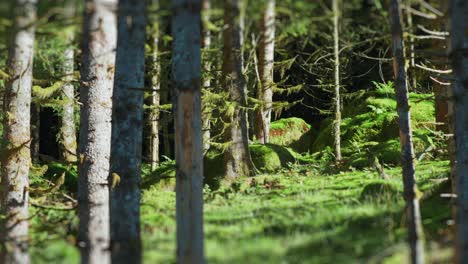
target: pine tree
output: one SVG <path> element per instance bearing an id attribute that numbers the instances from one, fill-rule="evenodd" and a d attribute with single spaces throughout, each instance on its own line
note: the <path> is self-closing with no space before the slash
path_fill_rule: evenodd
<path id="1" fill-rule="evenodd" d="M 455 240 L 455 263 L 464 263 L 468 262 L 468 216 L 467 212 L 468 204 L 467 196 L 468 192 L 467 176 L 468 166 L 468 147 L 467 143 L 468 135 L 468 55 L 467 51 L 468 35 L 468 25 L 465 20 L 468 16 L 468 2 L 461 0 L 451 0 L 449 13 L 450 21 L 450 29 L 451 33 L 450 37 L 449 54 L 454 76 L 454 80 L 452 84 L 454 126 L 455 148 L 455 182 L 457 198 L 455 205 L 456 239 Z"/>
<path id="2" fill-rule="evenodd" d="M 174 84 L 174 99 L 173 103 L 175 135 L 176 179 L 176 212 L 177 234 L 177 263 L 204 263 L 203 220 L 203 153 L 201 107 L 201 34 L 200 30 L 201 20 L 201 0 L 172 0 L 172 34 L 173 38 L 172 59 L 172 80 Z"/>
<path id="3" fill-rule="evenodd" d="M 225 0 L 224 19 L 225 28 L 223 34 L 224 47 L 223 50 L 223 64 L 222 68 L 223 76 L 223 86 L 227 89 L 229 94 L 228 111 L 227 115 L 229 127 L 227 130 L 227 138 L 229 142 L 229 146 L 225 153 L 225 163 L 226 168 L 225 175 L 229 178 L 235 178 L 241 176 L 249 176 L 252 172 L 253 168 L 249 151 L 248 121 L 246 108 L 247 106 L 247 92 L 246 81 L 243 70 L 244 61 L 243 55 L 244 14 L 243 10 L 244 0 Z"/>
<path id="4" fill-rule="evenodd" d="M 64 84 L 62 88 L 63 98 L 65 101 L 62 108 L 60 135 L 60 154 L 62 159 L 67 162 L 77 162 L 76 149 L 77 146 L 74 117 L 74 101 L 75 97 L 74 86 L 71 82 L 73 80 L 74 68 L 74 51 L 73 47 L 74 37 L 74 32 L 73 28 L 69 28 L 66 36 L 69 46 L 65 51 L 62 71 L 64 75 Z M 64 13 L 65 18 L 71 22 L 76 14 L 76 4 L 75 0 L 68 0 L 65 2 Z"/>
<path id="5" fill-rule="evenodd" d="M 82 263 L 94 263 L 105 264 L 110 263 L 110 255 L 109 182 L 109 161 L 111 149 L 112 90 L 114 82 L 115 54 L 117 38 L 117 0 L 86 0 L 83 30 L 82 56 L 80 85 L 80 100 L 82 105 L 80 119 L 79 159 L 78 163 L 79 173 L 78 186 L 79 218 L 80 222 L 79 226 L 78 245 L 81 251 Z"/>
<path id="6" fill-rule="evenodd" d="M 29 170 L 31 161 L 29 148 L 31 139 L 30 128 L 30 114 L 32 82 L 32 72 L 37 0 L 16 0 L 14 8 L 15 15 L 12 38 L 9 51 L 7 64 L 9 77 L 6 83 L 4 110 L 5 112 L 3 138 L 5 142 L 2 147 L 1 174 L 1 202 L 0 213 L 6 217 L 1 219 L 0 236 L 5 242 L 0 248 L 0 263 L 10 264 L 28 264 L 30 261 L 28 253 L 28 236 Z"/>
<path id="7" fill-rule="evenodd" d="M 210 22 L 210 14 L 211 4 L 210 0 L 202 0 L 202 9 L 203 31 L 203 36 L 202 41 L 204 52 L 203 69 L 205 73 L 203 80 L 203 92 L 206 93 L 210 91 L 212 85 L 211 80 L 211 76 L 209 76 L 212 67 L 211 62 L 207 54 L 211 46 L 211 32 L 208 26 Z M 210 147 L 211 133 L 211 114 L 212 110 L 207 107 L 208 102 L 202 102 L 203 110 L 202 112 L 203 116 L 202 120 L 203 124 L 203 140 L 204 152 L 208 151 Z"/>
<path id="8" fill-rule="evenodd" d="M 269 136 L 271 117 L 274 80 L 273 81 L 274 59 L 275 27 L 275 0 L 268 0 L 263 12 L 260 26 L 261 32 L 261 36 L 259 46 L 259 64 L 260 86 L 257 93 L 257 99 L 261 102 L 260 106 L 256 111 L 254 126 L 256 138 L 259 142 L 264 144 L 269 143 Z"/>
<path id="9" fill-rule="evenodd" d="M 140 212 L 139 208 L 141 195 L 140 187 L 142 150 L 143 114 L 143 97 L 145 66 L 146 15 L 146 1 L 134 0 L 119 0 L 118 15 L 118 38 L 116 56 L 116 65 L 113 98 L 111 165 L 111 176 L 119 178 L 119 183 L 114 186 L 115 178 L 111 188 L 111 203 L 111 226 L 112 263 L 141 263 Z"/>
<path id="10" fill-rule="evenodd" d="M 340 15 L 339 4 L 339 0 L 332 0 L 333 12 L 333 29 L 334 51 L 334 109 L 335 117 L 333 125 L 334 148 L 335 158 L 337 162 L 341 161 L 342 157 L 341 152 L 341 105 L 340 82 L 340 67 L 339 44 L 340 39 L 339 34 L 339 19 Z"/>
<path id="11" fill-rule="evenodd" d="M 416 193 L 416 187 L 413 139 L 411 124 L 411 119 L 409 103 L 409 95 L 405 65 L 405 61 L 401 17 L 400 0 L 391 0 L 389 7 L 389 15 L 392 33 L 392 48 L 396 99 L 397 103 L 398 123 L 400 131 L 401 157 L 402 174 L 403 176 L 404 196 L 406 203 L 406 222 L 409 242 L 411 253 L 411 263 L 418 264 L 424 263 L 421 217 L 419 207 L 419 202 Z"/>
<path id="12" fill-rule="evenodd" d="M 151 91 L 150 100 L 151 100 L 150 107 L 151 105 L 150 113 L 148 116 L 150 128 L 150 134 L 149 138 L 151 169 L 153 172 L 159 164 L 159 127 L 160 113 L 159 109 L 160 103 L 160 81 L 161 69 L 159 57 L 159 40 L 160 36 L 159 27 L 159 19 L 155 19 L 157 20 L 152 22 L 150 30 L 151 63 L 150 70 Z M 159 7 L 159 0 L 152 0 L 152 7 L 157 10 Z"/>

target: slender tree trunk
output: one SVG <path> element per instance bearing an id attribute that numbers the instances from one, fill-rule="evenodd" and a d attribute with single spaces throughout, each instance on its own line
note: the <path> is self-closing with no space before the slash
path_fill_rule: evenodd
<path id="1" fill-rule="evenodd" d="M 6 144 L 2 146 L 1 187 L 1 200 L 0 213 L 6 217 L 1 219 L 0 234 L 0 239 L 5 241 L 2 247 L 0 244 L 0 263 L 9 264 L 28 264 L 30 261 L 28 253 L 28 220 L 29 186 L 30 146 L 31 137 L 30 130 L 30 116 L 32 77 L 33 55 L 35 32 L 34 23 L 36 19 L 36 0 L 16 0 L 14 9 L 15 13 L 14 31 L 10 45 L 7 64 L 10 77 L 6 83 L 4 110 L 5 115 L 3 136 Z"/>
<path id="2" fill-rule="evenodd" d="M 405 8 L 406 14 L 406 21 L 408 28 L 409 38 L 408 36 L 409 42 L 409 47 L 408 51 L 409 57 L 409 61 L 406 65 L 407 67 L 408 79 L 411 84 L 410 88 L 408 89 L 412 88 L 413 90 L 417 88 L 417 81 L 415 73 L 415 67 L 414 36 L 413 37 L 414 32 L 413 17 L 411 11 L 410 12 L 412 0 L 406 0 L 406 4 Z"/>
<path id="3" fill-rule="evenodd" d="M 211 87 L 211 76 L 209 76 L 211 69 L 211 64 L 210 59 L 207 55 L 209 49 L 211 45 L 211 33 L 206 25 L 209 23 L 210 17 L 209 13 L 211 8 L 210 0 L 202 0 L 202 18 L 204 27 L 203 28 L 203 37 L 202 41 L 204 52 L 203 65 L 203 69 L 205 73 L 203 80 L 203 88 L 202 92 L 209 91 Z M 204 102 L 203 100 L 202 105 L 203 139 L 203 144 L 204 152 L 208 151 L 210 147 L 211 133 L 211 109 L 207 106 L 209 102 Z"/>
<path id="4" fill-rule="evenodd" d="M 164 150 L 164 155 L 168 157 L 171 157 L 171 141 L 170 139 L 171 135 L 169 132 L 170 122 L 172 113 L 169 113 L 165 112 L 161 119 L 162 123 L 161 125 Z M 162 103 L 165 104 L 170 103 L 170 92 L 167 88 L 163 90 L 162 89 L 160 94 Z"/>
<path id="5" fill-rule="evenodd" d="M 341 150 L 341 107 L 340 82 L 340 70 L 339 47 L 339 18 L 340 14 L 339 5 L 339 0 L 333 0 L 332 4 L 333 6 L 333 25 L 334 33 L 333 31 L 334 45 L 334 72 L 335 74 L 334 79 L 335 83 L 334 88 L 335 88 L 334 95 L 335 96 L 334 101 L 334 108 L 335 117 L 333 127 L 334 146 L 335 158 L 337 162 L 341 161 L 342 157 Z"/>
<path id="6" fill-rule="evenodd" d="M 31 125 L 30 129 L 31 133 L 31 141 L 30 145 L 31 159 L 33 163 L 35 163 L 39 162 L 39 157 L 40 135 L 40 118 L 41 106 L 36 103 L 31 103 L 31 113 L 30 115 Z"/>
<path id="7" fill-rule="evenodd" d="M 79 169 L 78 192 L 80 225 L 79 223 L 78 245 L 81 251 L 82 263 L 101 264 L 110 263 L 110 257 L 109 180 L 109 162 L 111 148 L 112 91 L 114 82 L 115 54 L 117 38 L 117 0 L 86 0 L 83 34 L 80 98 L 82 104 L 79 146 Z"/>
<path id="8" fill-rule="evenodd" d="M 151 80 L 151 106 L 153 107 L 150 111 L 149 117 L 150 127 L 150 150 L 151 170 L 154 171 L 159 164 L 159 123 L 160 113 L 158 108 L 160 104 L 160 72 L 161 70 L 159 58 L 159 21 L 153 21 L 151 28 L 151 33 L 150 40 L 152 55 L 151 72 L 150 76 Z M 155 9 L 159 9 L 159 0 L 153 0 L 152 2 Z"/>
<path id="9" fill-rule="evenodd" d="M 172 0 L 172 33 L 173 37 L 172 60 L 172 70 L 175 96 L 173 104 L 174 114 L 175 136 L 176 178 L 176 211 L 177 233 L 177 263 L 183 264 L 188 263 L 195 263 L 200 264 L 205 263 L 203 240 L 203 153 L 201 107 L 201 35 L 200 31 L 201 15 L 201 0 Z"/>
<path id="10" fill-rule="evenodd" d="M 456 154 L 455 159 L 456 183 L 457 196 L 455 220 L 457 229 L 455 233 L 456 234 L 455 247 L 455 263 L 468 263 L 468 196 L 468 185 L 467 181 L 468 163 L 468 64 L 468 25 L 466 22 L 468 15 L 468 2 L 464 0 L 451 0 L 451 9 L 450 13 L 451 21 L 450 25 L 451 29 L 451 34 L 449 50 L 454 76 L 454 80 L 452 86 L 454 101 L 455 149 Z"/>
<path id="11" fill-rule="evenodd" d="M 119 0 L 118 13 L 118 38 L 116 56 L 116 66 L 113 99 L 111 163 L 112 186 L 110 203 L 112 263 L 141 263 L 140 212 L 140 203 L 141 193 L 140 189 L 142 150 L 143 116 L 143 95 L 145 68 L 146 13 L 146 1 L 134 0 Z M 121 182 L 117 184 L 115 177 Z"/>
<path id="12" fill-rule="evenodd" d="M 436 129 L 450 134 L 448 121 L 449 115 L 449 94 L 451 89 L 448 85 L 444 85 L 439 82 L 433 80 L 433 91 L 435 99 L 435 109 Z M 438 39 L 432 40 L 432 45 L 433 49 L 442 52 L 446 49 L 447 41 L 442 41 Z M 442 31 L 448 31 L 445 21 L 442 17 L 438 17 L 434 22 L 434 27 L 438 28 Z M 448 57 L 443 59 L 444 61 L 442 67 L 443 70 L 447 70 L 450 63 Z M 442 6 L 442 10 L 446 9 L 446 7 Z M 445 4 L 446 1 L 440 1 Z"/>
<path id="13" fill-rule="evenodd" d="M 269 136 L 271 117 L 273 94 L 274 78 L 273 80 L 274 60 L 275 23 L 275 0 L 268 0 L 265 7 L 260 26 L 261 30 L 261 35 L 259 49 L 259 68 L 260 82 L 261 84 L 258 90 L 258 100 L 262 103 L 256 112 L 256 116 L 254 124 L 255 134 L 258 141 L 263 144 L 269 143 Z"/>
<path id="14" fill-rule="evenodd" d="M 73 47 L 74 37 L 74 32 L 72 29 L 68 34 L 67 38 L 69 47 L 65 50 L 64 55 L 63 73 L 65 76 L 65 83 L 62 89 L 65 102 L 62 109 L 60 135 L 60 155 L 63 160 L 70 163 L 77 161 L 76 151 L 77 145 L 74 118 L 74 97 L 75 99 L 74 87 L 72 83 L 74 70 L 74 51 Z M 66 19 L 72 21 L 75 15 L 75 8 L 76 2 L 73 0 L 67 0 L 65 4 L 64 12 Z"/>
<path id="15" fill-rule="evenodd" d="M 223 33 L 224 44 L 223 57 L 223 82 L 229 93 L 229 108 L 233 108 L 233 111 L 228 111 L 228 118 L 230 125 L 227 131 L 227 138 L 231 142 L 225 153 L 226 175 L 229 178 L 235 178 L 241 176 L 249 176 L 252 172 L 253 168 L 249 151 L 248 140 L 248 121 L 246 108 L 247 104 L 247 90 L 245 77 L 243 71 L 243 35 L 244 29 L 243 0 L 225 0 L 224 23 L 226 26 Z"/>
<path id="16" fill-rule="evenodd" d="M 424 263 L 423 246 L 423 238 L 418 198 L 416 196 L 416 182 L 415 175 L 414 152 L 412 137 L 411 123 L 409 101 L 409 96 L 405 66 L 403 38 L 401 23 L 401 17 L 400 0 L 391 0 L 389 8 L 389 14 L 392 33 L 392 43 L 395 89 L 397 105 L 397 110 L 399 117 L 398 121 L 400 132 L 400 139 L 402 156 L 401 160 L 404 190 L 404 196 L 406 203 L 406 218 L 409 244 L 411 251 L 411 262 L 415 264 Z"/>

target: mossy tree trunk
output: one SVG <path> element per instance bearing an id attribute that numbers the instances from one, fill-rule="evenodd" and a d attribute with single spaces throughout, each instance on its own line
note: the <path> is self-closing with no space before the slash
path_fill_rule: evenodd
<path id="1" fill-rule="evenodd" d="M 454 75 L 454 80 L 452 84 L 453 97 L 454 101 L 454 111 L 455 161 L 456 189 L 457 198 L 455 214 L 456 229 L 455 250 L 455 263 L 468 263 L 468 257 L 468 185 L 467 181 L 468 177 L 468 99 L 468 24 L 466 20 L 468 16 L 468 2 L 464 0 L 450 0 L 451 7 L 449 15 L 451 19 L 450 24 L 451 33 L 449 49 L 449 54 Z"/>
<path id="2" fill-rule="evenodd" d="M 423 246 L 423 238 L 419 202 L 416 196 L 416 187 L 414 155 L 414 150 L 412 136 L 408 86 L 405 65 L 402 25 L 401 18 L 400 0 L 390 0 L 389 13 L 392 35 L 392 48 L 395 89 L 397 105 L 398 121 L 400 132 L 400 140 L 402 157 L 401 159 L 403 180 L 404 192 L 404 196 L 406 203 L 406 223 L 412 263 L 424 263 Z"/>
<path id="3" fill-rule="evenodd" d="M 256 111 L 254 124 L 255 135 L 258 141 L 263 144 L 269 143 L 269 138 L 272 106 L 274 81 L 273 77 L 274 63 L 274 53 L 275 31 L 275 0 L 268 0 L 262 15 L 261 24 L 260 22 L 261 36 L 259 46 L 259 64 L 260 86 L 258 90 L 257 97 L 261 104 Z"/>
<path id="4" fill-rule="evenodd" d="M 117 0 L 86 0 L 83 32 L 80 100 L 82 104 L 80 120 L 78 197 L 79 205 L 79 226 L 78 243 L 81 253 L 82 263 L 93 263 L 106 264 L 111 262 L 110 242 L 109 175 L 111 144 L 112 93 L 114 84 L 115 54 L 117 38 Z"/>
<path id="5" fill-rule="evenodd" d="M 210 0 L 202 0 L 202 9 L 203 31 L 203 37 L 202 42 L 204 51 L 203 54 L 203 68 L 204 72 L 203 81 L 203 88 L 202 92 L 206 93 L 210 92 L 211 84 L 211 63 L 210 59 L 208 55 L 211 44 L 211 33 L 208 27 L 210 16 L 211 3 Z M 205 102 L 203 99 L 202 105 L 203 107 L 202 112 L 203 116 L 202 120 L 203 124 L 203 144 L 204 152 L 206 153 L 210 147 L 211 133 L 211 114 L 212 110 L 208 106 L 209 102 Z"/>
<path id="6" fill-rule="evenodd" d="M 174 84 L 174 98 L 173 105 L 174 113 L 176 172 L 176 213 L 177 235 L 177 263 L 205 263 L 203 233 L 203 153 L 201 107 L 201 32 L 200 28 L 201 20 L 201 0 L 172 0 L 172 34 L 173 38 L 172 57 L 172 80 Z"/>
<path id="7" fill-rule="evenodd" d="M 227 137 L 229 145 L 225 153 L 225 175 L 229 178 L 235 178 L 241 176 L 248 176 L 252 173 L 253 167 L 249 151 L 248 123 L 247 112 L 247 90 L 245 77 L 243 71 L 243 65 L 244 61 L 243 56 L 244 12 L 244 0 L 225 0 L 224 19 L 225 26 L 223 34 L 224 45 L 223 50 L 223 64 L 222 68 L 223 78 L 223 85 L 228 90 L 229 96 L 227 120 L 229 125 L 227 129 Z"/>
<path id="8" fill-rule="evenodd" d="M 69 28 L 67 34 L 67 39 L 69 47 L 65 50 L 64 55 L 63 69 L 64 79 L 65 82 L 62 88 L 63 98 L 65 101 L 62 108 L 62 113 L 60 123 L 61 124 L 60 131 L 60 157 L 66 162 L 72 163 L 77 161 L 76 151 L 77 145 L 74 117 L 74 102 L 75 96 L 74 87 L 72 83 L 74 71 L 74 51 L 73 47 L 74 37 L 74 29 Z M 75 10 L 76 6 L 75 0 L 68 0 L 65 2 L 64 13 L 65 19 L 69 20 L 71 24 L 76 14 Z"/>
<path id="9" fill-rule="evenodd" d="M 145 69 L 146 14 L 146 1 L 136 0 L 119 0 L 118 11 L 118 30 L 114 87 L 113 96 L 111 161 L 110 162 L 112 182 L 110 201 L 111 239 L 112 263 L 141 263 L 140 210 L 141 189 L 140 191 L 143 127 L 143 96 Z M 119 177 L 117 182 L 115 177 Z"/>
<path id="10" fill-rule="evenodd" d="M 161 69 L 159 57 L 159 21 L 153 21 L 151 25 L 150 46 L 151 44 L 151 56 L 152 60 L 150 72 L 151 88 L 151 106 L 150 113 L 148 117 L 150 126 L 150 154 L 151 170 L 154 171 L 159 164 L 159 126 L 160 112 L 158 108 L 160 105 L 160 75 Z M 159 10 L 159 0 L 153 0 L 152 3 L 154 9 Z"/>
<path id="11" fill-rule="evenodd" d="M 0 213 L 6 217 L 1 219 L 0 237 L 5 243 L 0 246 L 0 263 L 11 264 L 28 264 L 30 261 L 28 253 L 28 237 L 29 169 L 31 161 L 29 148 L 31 139 L 30 128 L 30 117 L 32 78 L 33 54 L 35 34 L 36 6 L 38 0 L 16 0 L 14 4 L 15 17 L 7 64 L 10 78 L 6 82 L 4 109 L 5 114 L 3 135 L 5 142 L 2 147 L 1 174 L 1 200 Z"/>
<path id="12" fill-rule="evenodd" d="M 334 149 L 335 159 L 338 163 L 342 158 L 341 149 L 341 109 L 340 78 L 340 69 L 339 46 L 339 19 L 340 15 L 339 4 L 339 0 L 332 0 L 333 18 L 333 28 L 334 50 L 334 114 L 335 114 L 333 126 Z"/>

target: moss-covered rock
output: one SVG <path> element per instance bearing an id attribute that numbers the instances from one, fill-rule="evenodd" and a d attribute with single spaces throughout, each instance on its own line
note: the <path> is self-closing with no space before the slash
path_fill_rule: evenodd
<path id="1" fill-rule="evenodd" d="M 342 153 L 351 166 L 361 168 L 369 165 L 369 152 L 377 156 L 379 160 L 387 164 L 397 165 L 400 161 L 400 149 L 399 140 L 398 117 L 396 110 L 396 102 L 394 92 L 391 84 L 378 84 L 376 90 L 368 93 L 369 97 L 363 97 L 355 99 L 351 104 L 345 105 L 341 127 Z M 435 118 L 435 110 L 429 94 L 422 94 L 410 93 L 410 97 L 411 113 L 415 152 L 420 154 L 431 144 L 430 131 L 426 128 L 434 128 L 433 125 Z M 332 133 L 332 119 L 327 119 L 323 121 L 318 134 L 312 146 L 312 152 L 320 152 L 328 146 L 331 147 L 333 143 Z"/>
<path id="2" fill-rule="evenodd" d="M 249 146 L 252 160 L 256 169 L 262 173 L 270 173 L 287 166 L 288 162 L 294 162 L 299 155 L 292 150 L 286 147 L 273 144 L 253 144 Z M 204 158 L 204 184 L 209 185 L 211 189 L 217 189 L 219 186 L 224 174 L 224 155 L 218 151 L 213 149 L 208 151 Z M 174 186 L 175 182 L 175 161 L 169 161 L 163 163 L 157 168 L 155 172 L 144 175 L 143 183 L 143 187 L 146 188 L 154 184 L 161 184 L 167 186 Z"/>
<path id="3" fill-rule="evenodd" d="M 360 196 L 360 201 L 386 201 L 386 200 L 399 198 L 401 196 L 401 192 L 396 184 L 390 181 L 381 181 L 379 182 L 373 182 L 366 185 L 363 189 Z"/>
<path id="4" fill-rule="evenodd" d="M 308 124 L 301 118 L 292 117 L 288 118 L 280 119 L 271 123 L 270 130 L 270 143 L 275 145 L 286 146 L 291 148 L 295 151 L 301 153 L 309 151 L 311 147 L 314 137 L 316 134 L 312 127 Z"/>
<path id="5" fill-rule="evenodd" d="M 286 167 L 289 162 L 293 162 L 295 160 L 293 151 L 285 147 L 273 144 L 264 144 L 266 145 L 258 144 L 250 145 L 250 151 L 253 163 L 258 170 L 262 172 L 268 173 L 276 171 L 282 168 L 282 167 Z"/>

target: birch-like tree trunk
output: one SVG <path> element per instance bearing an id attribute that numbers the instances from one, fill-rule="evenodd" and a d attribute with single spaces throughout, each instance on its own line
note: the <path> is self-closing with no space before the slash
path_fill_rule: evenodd
<path id="1" fill-rule="evenodd" d="M 151 170 L 154 171 L 159 164 L 159 125 L 160 113 L 158 108 L 160 105 L 160 75 L 161 69 L 159 57 L 159 21 L 153 21 L 151 27 L 150 43 L 152 52 L 151 57 L 152 59 L 150 75 L 151 85 L 151 89 L 152 89 L 150 98 L 152 107 L 148 116 L 150 125 L 150 152 Z M 152 0 L 152 4 L 154 9 L 159 9 L 159 0 Z"/>
<path id="2" fill-rule="evenodd" d="M 409 244 L 411 252 L 411 262 L 414 264 L 420 264 L 424 263 L 423 246 L 423 238 L 419 202 L 416 196 L 416 184 L 415 173 L 414 152 L 412 136 L 409 100 L 409 96 L 405 66 L 404 50 L 401 17 L 400 0 L 390 0 L 389 13 L 392 35 L 392 47 L 395 88 L 400 136 L 401 151 L 402 155 L 401 161 L 403 180 L 404 192 L 404 196 L 406 203 L 406 222 Z"/>
<path id="3" fill-rule="evenodd" d="M 275 23 L 275 0 L 268 0 L 263 12 L 260 26 L 261 32 L 261 36 L 259 46 L 259 64 L 260 86 L 258 90 L 257 98 L 262 103 L 256 111 L 254 126 L 255 134 L 258 141 L 263 144 L 269 143 L 269 135 L 271 118 L 273 94 L 274 78 L 273 80 L 274 60 Z"/>
<path id="4" fill-rule="evenodd" d="M 205 263 L 204 254 L 203 227 L 203 153 L 201 107 L 201 34 L 200 30 L 201 18 L 201 0 L 172 0 L 172 33 L 173 37 L 172 58 L 172 80 L 174 84 L 174 99 L 173 103 L 174 115 L 175 138 L 176 176 L 176 212 L 177 234 L 177 263 L 195 263 L 200 264 Z"/>
<path id="5" fill-rule="evenodd" d="M 146 14 L 146 1 L 136 0 L 119 0 L 118 13 L 118 38 L 116 56 L 116 66 L 113 97 L 111 164 L 111 175 L 112 175 L 110 208 L 111 226 L 112 263 L 141 263 L 140 212 L 140 203 L 141 193 L 140 189 L 142 150 L 143 116 L 143 96 L 145 69 Z M 115 179 L 118 176 L 119 182 Z"/>
<path id="6" fill-rule="evenodd" d="M 211 5 L 210 0 L 202 0 L 202 10 L 203 30 L 203 34 L 202 43 L 204 51 L 203 64 L 203 69 L 205 73 L 203 80 L 203 86 L 202 92 L 207 92 L 211 87 L 211 76 L 208 75 L 211 71 L 211 63 L 208 54 L 211 44 L 211 33 L 207 26 L 209 23 L 210 17 L 210 13 Z M 208 102 L 202 102 L 202 108 L 203 136 L 203 144 L 204 152 L 208 151 L 210 147 L 211 133 L 211 108 L 206 106 L 210 103 Z"/>
<path id="7" fill-rule="evenodd" d="M 451 19 L 450 23 L 451 35 L 449 45 L 449 52 L 454 76 L 454 80 L 452 84 L 453 97 L 455 138 L 455 169 L 456 189 L 457 199 L 455 205 L 456 238 L 455 241 L 455 263 L 468 263 L 468 186 L 467 180 L 468 176 L 468 79 L 468 24 L 466 20 L 468 16 L 468 2 L 464 0 L 450 0 L 450 11 L 449 15 Z"/>
<path id="8" fill-rule="evenodd" d="M 248 139 L 248 121 L 246 108 L 247 104 L 247 90 L 245 77 L 243 71 L 243 49 L 244 17 L 243 11 L 244 0 L 225 0 L 224 19 L 225 28 L 223 34 L 224 45 L 223 52 L 223 65 L 222 69 L 223 75 L 223 83 L 229 93 L 229 102 L 227 118 L 229 125 L 227 129 L 227 138 L 230 142 L 225 154 L 225 175 L 229 178 L 235 178 L 241 176 L 249 176 L 252 172 L 253 168 L 249 150 Z"/>
<path id="9" fill-rule="evenodd" d="M 3 135 L 5 142 L 2 148 L 1 173 L 1 201 L 0 212 L 5 218 L 0 219 L 1 223 L 0 230 L 0 239 L 6 242 L 0 247 L 0 263 L 9 264 L 28 264 L 30 261 L 28 253 L 28 237 L 29 169 L 31 161 L 29 148 L 31 139 L 30 128 L 30 117 L 32 78 L 33 54 L 34 47 L 36 11 L 37 0 L 17 0 L 14 7 L 15 17 L 7 64 L 10 77 L 7 81 L 4 99 L 4 128 Z"/>
<path id="10" fill-rule="evenodd" d="M 72 83 L 74 71 L 74 50 L 73 46 L 75 30 L 70 27 L 66 33 L 66 37 L 69 45 L 64 54 L 64 59 L 62 72 L 63 72 L 65 82 L 62 89 L 63 96 L 62 96 L 65 101 L 62 108 L 60 135 L 60 155 L 63 160 L 70 163 L 78 161 L 77 160 L 76 152 L 77 144 L 74 117 L 74 100 L 75 96 L 74 87 Z M 76 4 L 75 0 L 66 0 L 64 10 L 64 15 L 66 19 L 72 22 L 76 14 Z"/>
<path id="11" fill-rule="evenodd" d="M 110 245 L 109 172 L 111 143 L 112 93 L 114 83 L 115 55 L 117 36 L 117 0 L 86 0 L 85 5 L 85 13 L 83 30 L 82 57 L 80 93 L 82 106 L 80 120 L 79 159 L 78 199 L 79 203 L 79 226 L 78 243 L 81 253 L 82 263 L 101 264 L 111 263 Z"/>
<path id="12" fill-rule="evenodd" d="M 339 47 L 339 19 L 340 15 L 339 4 L 339 0 L 332 0 L 333 18 L 333 28 L 334 50 L 334 112 L 335 116 L 333 126 L 334 150 L 335 155 L 335 159 L 338 163 L 342 158 L 341 149 L 341 105 L 340 82 L 340 70 Z"/>

